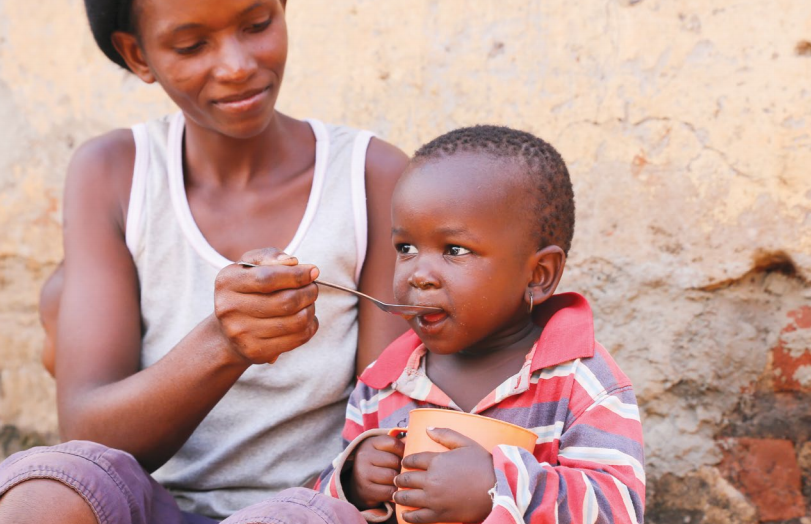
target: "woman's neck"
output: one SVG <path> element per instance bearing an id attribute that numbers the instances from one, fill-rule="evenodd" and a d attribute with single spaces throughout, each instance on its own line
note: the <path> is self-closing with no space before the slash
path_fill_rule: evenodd
<path id="1" fill-rule="evenodd" d="M 298 121 L 276 112 L 264 130 L 255 136 L 248 138 L 233 138 L 200 126 L 187 118 L 183 144 L 184 168 L 186 183 L 239 187 L 244 187 L 250 184 L 256 177 L 265 176 L 269 173 L 284 173 L 282 167 L 300 154 L 311 155 L 312 149 L 300 145 L 314 142 L 311 131 L 306 123 Z"/>

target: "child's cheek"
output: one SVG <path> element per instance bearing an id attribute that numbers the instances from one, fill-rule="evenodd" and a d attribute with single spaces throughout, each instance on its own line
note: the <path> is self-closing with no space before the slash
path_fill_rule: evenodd
<path id="1" fill-rule="evenodd" d="M 407 273 L 400 262 L 396 263 L 393 281 L 393 292 L 397 303 L 403 304 L 408 302 L 408 277 Z"/>

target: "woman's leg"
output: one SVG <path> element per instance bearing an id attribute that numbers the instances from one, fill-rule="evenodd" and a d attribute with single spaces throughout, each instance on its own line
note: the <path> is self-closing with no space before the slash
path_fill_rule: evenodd
<path id="1" fill-rule="evenodd" d="M 41 480 L 37 479 L 22 483 L 7 493 L 0 501 L 0 524 L 22 524 L 32 522 L 61 522 L 71 524 L 97 524 L 97 520 L 90 506 L 74 491 L 61 483 L 50 480 Z"/>
<path id="2" fill-rule="evenodd" d="M 62 522 L 74 524 L 184 524 L 185 520 L 171 495 L 163 488 L 127 453 L 90 442 L 74 441 L 51 447 L 40 447 L 13 455 L 0 464 L 0 524 L 18 524 L 48 522 Z"/>
<path id="3" fill-rule="evenodd" d="M 305 488 L 290 488 L 263 502 L 251 506 L 238 512 L 221 523 L 224 524 L 367 524 L 357 509 L 349 503 L 328 497 L 312 490 Z"/>

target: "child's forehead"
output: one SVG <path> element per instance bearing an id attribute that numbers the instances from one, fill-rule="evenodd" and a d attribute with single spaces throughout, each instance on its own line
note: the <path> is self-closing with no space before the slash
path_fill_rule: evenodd
<path id="1" fill-rule="evenodd" d="M 459 153 L 420 161 L 409 166 L 398 184 L 393 200 L 394 210 L 439 209 L 446 207 L 457 210 L 468 207 L 473 207 L 483 213 L 497 213 L 501 215 L 512 215 L 523 211 L 526 200 L 530 193 L 526 181 L 527 177 L 520 164 L 512 160 L 482 154 Z"/>
<path id="2" fill-rule="evenodd" d="M 512 196 L 517 197 L 526 193 L 529 189 L 529 178 L 526 174 L 524 163 L 509 157 L 501 157 L 478 152 L 459 152 L 453 154 L 418 160 L 412 163 L 403 175 L 402 185 L 412 188 L 421 188 L 425 190 L 441 191 L 445 190 L 456 191 L 461 187 L 466 188 L 475 185 L 479 191 L 471 193 L 465 190 L 464 194 L 489 194 L 495 196 Z"/>

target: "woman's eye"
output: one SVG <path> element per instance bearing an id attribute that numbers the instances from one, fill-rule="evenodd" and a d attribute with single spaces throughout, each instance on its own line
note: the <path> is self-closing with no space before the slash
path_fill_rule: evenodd
<path id="1" fill-rule="evenodd" d="M 204 43 L 203 41 L 199 41 L 192 45 L 183 47 L 179 47 L 175 48 L 175 51 L 180 54 L 185 55 L 192 54 L 197 51 L 203 47 Z"/>
<path id="2" fill-rule="evenodd" d="M 263 22 L 252 24 L 248 27 L 248 32 L 258 33 L 263 31 L 271 24 L 271 19 L 268 19 Z"/>
<path id="3" fill-rule="evenodd" d="M 469 254 L 470 252 L 469 250 L 463 247 L 454 245 L 455 246 L 449 246 L 447 250 L 447 253 L 452 256 L 459 256 Z"/>
<path id="4" fill-rule="evenodd" d="M 402 243 L 396 245 L 396 249 L 399 254 L 417 254 L 418 252 L 417 248 L 414 245 Z"/>

